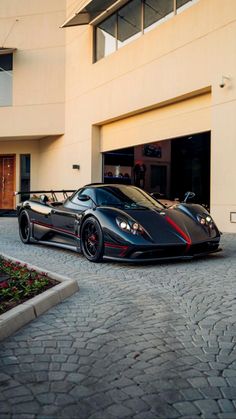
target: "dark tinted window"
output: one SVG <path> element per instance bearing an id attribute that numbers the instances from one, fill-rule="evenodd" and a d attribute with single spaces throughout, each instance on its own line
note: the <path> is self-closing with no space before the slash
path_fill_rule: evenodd
<path id="1" fill-rule="evenodd" d="M 96 60 L 98 60 L 110 54 L 116 50 L 116 15 L 112 15 L 104 21 L 99 25 L 97 26 L 96 31 Z"/>
<path id="2" fill-rule="evenodd" d="M 140 189 L 134 187 L 130 187 L 123 185 L 119 185 L 118 187 L 112 186 L 105 186 L 101 188 L 96 190 L 97 201 L 98 205 L 116 206 L 128 209 L 147 208 L 154 206 L 159 208 L 163 208 L 161 204 L 160 204 L 149 195 Z"/>
<path id="3" fill-rule="evenodd" d="M 141 0 L 133 0 L 126 5 L 118 11 L 118 48 L 122 47 L 131 41 L 137 38 L 141 33 L 142 24 L 142 20 L 141 5 L 142 5 Z"/>
<path id="4" fill-rule="evenodd" d="M 95 28 L 96 45 L 95 54 L 95 61 L 96 61 L 106 56 L 134 40 L 144 33 L 164 22 L 177 13 L 181 13 L 185 9 L 200 0 L 130 0 L 126 4 L 103 21 L 98 24 Z M 93 14 L 96 13 L 93 9 Z"/>
<path id="5" fill-rule="evenodd" d="M 20 155 L 20 190 L 26 193 L 21 195 L 21 201 L 24 201 L 30 198 L 29 194 L 27 194 L 27 192 L 30 191 L 30 155 Z"/>
<path id="6" fill-rule="evenodd" d="M 151 29 L 155 24 L 159 23 L 174 13 L 174 7 L 173 0 L 145 0 L 144 5 L 144 29 L 148 29 L 147 28 Z"/>
<path id="7" fill-rule="evenodd" d="M 13 70 L 12 72 L 13 64 L 13 55 L 11 54 L 0 54 L 0 106 L 12 106 L 13 88 Z"/>
<path id="8" fill-rule="evenodd" d="M 84 188 L 80 190 L 75 194 L 71 200 L 74 204 L 81 205 L 87 207 L 91 207 L 92 205 L 92 200 L 94 201 L 95 201 L 95 194 L 94 189 L 90 188 Z M 93 199 L 91 200 L 83 201 L 78 198 L 82 195 L 86 195 L 92 198 Z"/>
<path id="9" fill-rule="evenodd" d="M 190 5 L 196 1 L 194 0 L 176 0 L 176 4 L 177 10 L 178 13 L 186 8 L 190 6 L 192 6 Z"/>
<path id="10" fill-rule="evenodd" d="M 10 71 L 12 70 L 13 62 L 13 55 L 11 54 L 8 54 L 4 55 L 0 55 L 0 71 Z"/>

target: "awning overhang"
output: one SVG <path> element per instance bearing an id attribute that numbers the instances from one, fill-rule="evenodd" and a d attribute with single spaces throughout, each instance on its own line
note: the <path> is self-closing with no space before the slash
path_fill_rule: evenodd
<path id="1" fill-rule="evenodd" d="M 10 54 L 16 51 L 18 49 L 16 48 L 4 47 L 0 47 L 0 55 L 5 55 Z"/>
<path id="2" fill-rule="evenodd" d="M 75 13 L 64 22 L 60 27 L 63 28 L 74 26 L 85 25 L 92 24 L 107 16 L 127 2 L 129 0 L 90 0 L 85 4 Z"/>

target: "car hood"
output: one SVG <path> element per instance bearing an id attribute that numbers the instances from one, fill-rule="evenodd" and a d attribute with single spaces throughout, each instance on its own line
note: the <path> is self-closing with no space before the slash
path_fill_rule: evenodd
<path id="1" fill-rule="evenodd" d="M 146 231 L 154 242 L 166 244 L 176 244 L 185 243 L 190 244 L 193 242 L 197 243 L 204 241 L 208 238 L 212 238 L 218 236 L 218 231 L 201 225 L 193 214 L 184 212 L 179 209 L 174 208 L 161 210 L 154 208 L 125 210 L 124 212 L 138 222 Z"/>

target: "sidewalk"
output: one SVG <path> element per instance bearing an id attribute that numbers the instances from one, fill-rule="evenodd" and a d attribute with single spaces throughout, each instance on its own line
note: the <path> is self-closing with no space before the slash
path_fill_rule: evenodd
<path id="1" fill-rule="evenodd" d="M 2 343 L 0 347 L 0 419 L 11 418 L 18 419 L 49 418 L 101 419 L 124 418 L 140 419 L 199 418 L 236 418 L 236 261 L 236 235 L 223 235 L 222 242 L 224 252 L 194 261 L 136 266 L 109 263 L 93 264 L 76 253 L 38 245 L 23 245 L 18 238 L 16 219 L 2 218 L 0 222 L 0 251 L 34 265 L 78 280 L 80 291 L 38 318 Z"/>

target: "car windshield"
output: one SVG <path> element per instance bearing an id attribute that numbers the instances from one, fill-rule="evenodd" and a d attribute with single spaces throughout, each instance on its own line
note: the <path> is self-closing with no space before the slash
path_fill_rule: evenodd
<path id="1" fill-rule="evenodd" d="M 160 203 L 154 199 L 148 194 L 142 190 L 138 188 L 131 186 L 122 185 L 116 186 L 110 185 L 112 186 L 107 185 L 100 188 L 97 188 L 96 192 L 97 204 L 100 205 L 112 206 L 116 206 L 120 208 L 131 209 L 144 209 L 156 207 L 161 210 L 165 207 Z"/>

